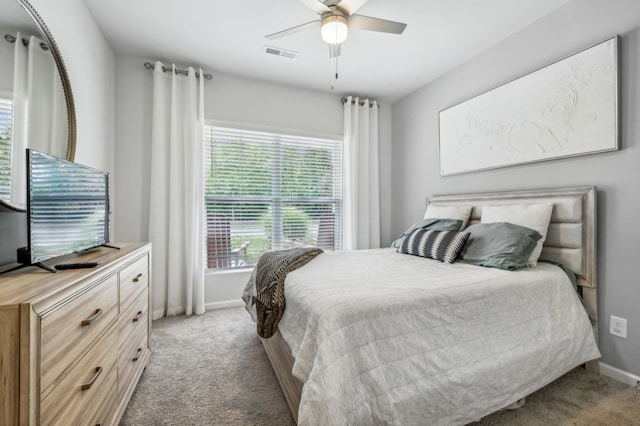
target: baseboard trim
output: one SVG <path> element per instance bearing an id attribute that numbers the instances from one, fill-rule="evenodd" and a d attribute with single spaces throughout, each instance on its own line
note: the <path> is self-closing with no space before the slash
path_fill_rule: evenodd
<path id="1" fill-rule="evenodd" d="M 631 386 L 636 386 L 640 385 L 640 376 L 638 376 L 628 372 L 609 365 L 602 362 L 600 362 L 600 373 L 604 375 L 622 383 L 627 384 Z"/>
<path id="2" fill-rule="evenodd" d="M 241 300 L 229 300 L 231 301 L 213 302 L 212 302 L 205 304 L 205 308 L 208 312 L 208 310 L 213 310 L 224 309 L 234 307 L 240 307 L 245 305 L 245 303 Z"/>
<path id="3" fill-rule="evenodd" d="M 205 304 L 205 311 L 224 309 L 234 307 L 241 307 L 245 305 L 242 300 L 229 300 L 231 301 L 213 302 Z M 156 320 L 164 317 L 164 311 L 161 309 L 152 311 L 152 320 Z"/>

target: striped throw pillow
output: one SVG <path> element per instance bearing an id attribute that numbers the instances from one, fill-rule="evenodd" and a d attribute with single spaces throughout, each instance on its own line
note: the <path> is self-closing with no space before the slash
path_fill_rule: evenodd
<path id="1" fill-rule="evenodd" d="M 401 253 L 414 255 L 433 259 L 448 263 L 453 263 L 461 249 L 470 235 L 468 232 L 444 231 L 433 231 L 422 229 L 416 229 L 406 236 L 402 244 L 397 251 Z"/>

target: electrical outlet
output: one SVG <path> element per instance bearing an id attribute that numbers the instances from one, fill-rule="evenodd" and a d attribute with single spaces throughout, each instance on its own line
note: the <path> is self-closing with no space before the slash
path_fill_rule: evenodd
<path id="1" fill-rule="evenodd" d="M 623 318 L 618 317 L 611 315 L 610 318 L 610 325 L 609 330 L 610 334 L 626 339 L 627 337 L 627 320 Z"/>

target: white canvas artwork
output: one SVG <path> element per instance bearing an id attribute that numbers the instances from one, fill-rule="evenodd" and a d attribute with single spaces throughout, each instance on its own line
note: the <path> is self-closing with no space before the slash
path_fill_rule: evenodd
<path id="1" fill-rule="evenodd" d="M 441 176 L 449 175 L 618 149 L 617 92 L 617 36 L 612 38 L 445 110 L 439 113 L 440 139 L 440 158 Z"/>

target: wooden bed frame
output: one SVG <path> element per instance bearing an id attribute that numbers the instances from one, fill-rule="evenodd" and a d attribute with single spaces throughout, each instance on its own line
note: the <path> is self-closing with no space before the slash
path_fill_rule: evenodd
<path id="1" fill-rule="evenodd" d="M 580 187 L 574 188 L 471 194 L 433 196 L 427 200 L 427 205 L 473 205 L 469 224 L 479 223 L 483 205 L 553 203 L 554 207 L 541 258 L 561 263 L 576 274 L 579 292 L 582 296 L 591 320 L 596 341 L 598 337 L 596 272 L 596 187 Z M 296 423 L 303 383 L 291 374 L 294 361 L 290 348 L 279 332 L 269 339 L 261 339 L 266 352 Z M 594 360 L 585 364 L 586 370 L 599 373 L 598 361 Z"/>

